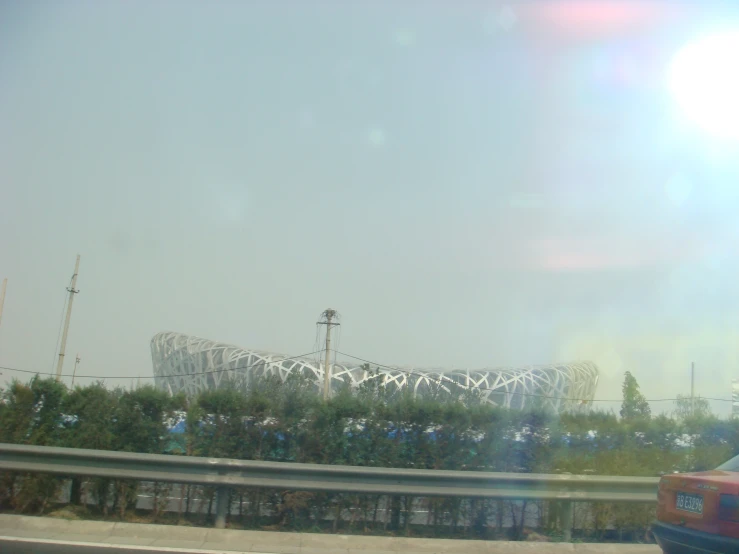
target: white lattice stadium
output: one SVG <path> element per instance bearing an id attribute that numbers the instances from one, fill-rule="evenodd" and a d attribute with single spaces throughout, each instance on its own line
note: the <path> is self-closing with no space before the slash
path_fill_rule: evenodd
<path id="1" fill-rule="evenodd" d="M 585 361 L 567 364 L 474 370 L 457 369 L 447 370 L 398 367 L 367 370 L 361 365 L 331 364 L 332 387 L 336 387 L 348 380 L 352 386 L 357 386 L 369 379 L 381 379 L 383 384 L 395 391 L 409 390 L 416 395 L 447 393 L 459 388 L 477 390 L 482 399 L 493 404 L 515 409 L 521 409 L 534 403 L 547 406 L 557 411 L 576 410 L 589 406 L 593 400 L 598 380 L 598 369 L 592 362 Z M 292 373 L 299 372 L 319 390 L 324 377 L 323 364 L 312 359 L 291 357 L 249 349 L 173 332 L 162 332 L 152 338 L 151 347 L 155 385 L 173 394 L 180 392 L 193 396 L 204 390 L 221 388 L 233 379 L 239 378 L 247 383 L 271 376 L 278 376 L 283 381 Z"/>

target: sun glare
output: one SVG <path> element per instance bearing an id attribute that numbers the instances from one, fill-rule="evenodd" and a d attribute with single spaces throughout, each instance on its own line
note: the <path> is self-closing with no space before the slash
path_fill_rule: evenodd
<path id="1" fill-rule="evenodd" d="M 736 60 L 739 55 L 739 30 L 708 35 L 686 45 L 673 58 L 669 73 L 669 84 L 673 97 L 687 118 L 706 131 L 718 138 L 739 141 L 739 73 L 736 68 Z"/>

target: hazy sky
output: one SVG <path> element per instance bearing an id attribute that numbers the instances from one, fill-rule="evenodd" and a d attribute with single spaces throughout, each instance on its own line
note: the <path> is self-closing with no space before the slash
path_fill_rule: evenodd
<path id="1" fill-rule="evenodd" d="M 78 373 L 106 376 L 151 376 L 149 341 L 158 331 L 171 330 L 292 355 L 312 351 L 318 314 L 328 306 L 342 313 L 340 350 L 381 363 L 474 368 L 592 359 L 603 373 L 597 398 L 619 398 L 623 371 L 633 371 L 649 399 L 690 393 L 690 361 L 697 362 L 697 389 L 702 395 L 729 398 L 731 378 L 739 377 L 737 268 L 739 155 L 736 143 L 711 136 L 685 119 L 667 85 L 666 73 L 675 53 L 698 34 L 739 21 L 715 10 L 689 11 L 675 3 L 434 1 L 227 1 L 63 1 L 0 2 L 0 278 L 9 278 L 0 334 L 0 366 L 51 371 L 65 292 L 78 252 L 82 258 L 64 371 L 71 374 L 75 353 L 82 358 Z M 0 382 L 29 377 L 3 369 Z M 714 403 L 715 409 L 728 414 L 728 403 Z"/>

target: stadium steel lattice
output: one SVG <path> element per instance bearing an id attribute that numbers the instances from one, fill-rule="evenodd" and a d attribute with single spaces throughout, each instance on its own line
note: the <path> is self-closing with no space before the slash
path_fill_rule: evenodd
<path id="1" fill-rule="evenodd" d="M 414 394 L 447 393 L 456 388 L 477 390 L 484 401 L 511 408 L 518 409 L 535 404 L 544 405 L 559 411 L 578 409 L 589 405 L 593 399 L 598 379 L 598 369 L 592 362 L 579 362 L 569 364 L 474 370 L 437 370 L 409 368 L 380 368 L 369 372 L 360 365 L 332 365 L 332 389 L 347 380 L 354 387 L 371 378 L 381 379 L 384 385 L 396 391 L 411 390 Z M 161 332 L 151 340 L 153 368 L 156 386 L 173 393 L 184 392 L 190 397 L 208 389 L 220 388 L 237 377 L 249 382 L 277 375 L 283 382 L 293 371 L 302 374 L 319 389 L 324 377 L 323 365 L 309 358 L 292 358 L 276 354 L 239 348 L 235 346 L 173 332 Z"/>

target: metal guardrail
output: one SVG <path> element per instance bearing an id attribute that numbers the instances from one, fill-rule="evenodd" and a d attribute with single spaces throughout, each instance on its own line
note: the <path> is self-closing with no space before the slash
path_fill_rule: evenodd
<path id="1" fill-rule="evenodd" d="M 565 508 L 565 533 L 571 528 L 571 502 L 622 502 L 655 503 L 659 477 L 628 477 L 558 474 L 534 474 L 385 468 L 272 462 L 166 455 L 142 454 L 110 451 L 17 445 L 0 443 L 0 471 L 55 474 L 65 476 L 97 477 L 192 484 L 218 487 L 216 527 L 225 527 L 229 487 L 260 487 L 276 489 L 390 495 L 439 496 L 517 500 L 539 500 L 562 501 Z"/>

